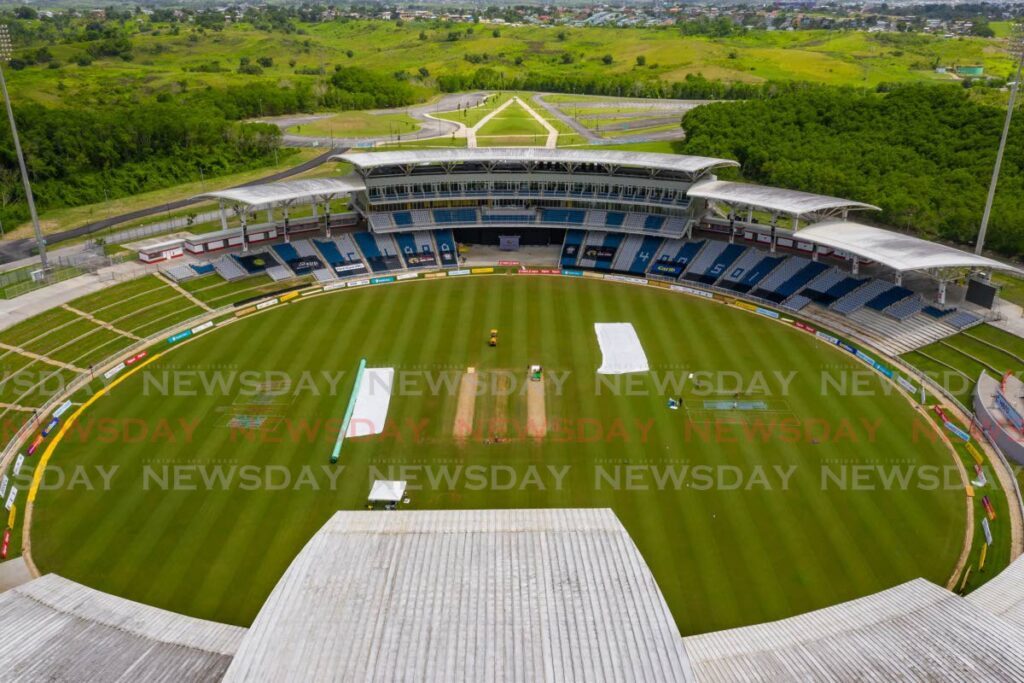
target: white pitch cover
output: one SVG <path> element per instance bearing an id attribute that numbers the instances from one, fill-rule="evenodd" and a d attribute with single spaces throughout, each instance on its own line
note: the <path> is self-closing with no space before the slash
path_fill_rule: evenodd
<path id="1" fill-rule="evenodd" d="M 622 374 L 638 372 L 647 372 L 649 368 L 647 358 L 632 323 L 595 323 L 594 327 L 602 354 L 602 365 L 598 370 L 598 374 Z"/>
<path id="2" fill-rule="evenodd" d="M 394 368 L 365 368 L 358 391 L 354 410 L 346 434 L 348 438 L 380 434 L 384 430 L 394 379 Z"/>

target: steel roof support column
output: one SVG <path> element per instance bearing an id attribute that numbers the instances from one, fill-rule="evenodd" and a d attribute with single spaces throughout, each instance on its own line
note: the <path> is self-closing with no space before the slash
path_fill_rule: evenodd
<path id="1" fill-rule="evenodd" d="M 851 271 L 852 275 L 859 275 L 859 260 L 857 256 L 853 254 L 851 265 Z"/>
<path id="2" fill-rule="evenodd" d="M 289 222 L 289 214 L 290 202 L 285 202 L 282 204 L 283 214 L 283 235 L 285 243 L 290 243 Z"/>
<path id="3" fill-rule="evenodd" d="M 946 289 L 947 283 L 945 279 L 940 279 L 939 281 L 938 296 L 937 300 L 940 305 L 945 305 L 946 301 Z"/>
<path id="4" fill-rule="evenodd" d="M 225 209 L 225 205 L 223 200 L 219 199 L 218 201 L 221 226 L 222 230 L 228 230 L 228 222 L 227 215 Z"/>
<path id="5" fill-rule="evenodd" d="M 242 249 L 243 253 L 247 253 L 249 250 L 249 242 L 247 229 L 248 217 L 248 207 L 241 205 L 236 205 L 235 210 L 240 219 L 242 234 Z"/>

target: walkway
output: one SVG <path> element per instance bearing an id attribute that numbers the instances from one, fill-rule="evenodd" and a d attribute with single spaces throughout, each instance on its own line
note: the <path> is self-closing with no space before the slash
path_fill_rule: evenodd
<path id="1" fill-rule="evenodd" d="M 551 149 L 557 147 L 558 131 L 544 118 L 517 96 L 514 96 L 497 107 L 493 111 L 486 115 L 474 126 L 466 129 L 467 147 L 472 148 L 478 148 L 477 132 L 485 126 L 490 120 L 513 104 L 518 104 L 540 124 L 547 131 L 547 135 L 544 147 Z M 500 136 L 504 137 L 518 137 L 516 136 Z"/>

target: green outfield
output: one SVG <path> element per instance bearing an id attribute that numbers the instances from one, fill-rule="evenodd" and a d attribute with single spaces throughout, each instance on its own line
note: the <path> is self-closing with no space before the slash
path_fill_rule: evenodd
<path id="1" fill-rule="evenodd" d="M 872 471 L 891 465 L 947 468 L 954 462 L 948 447 L 903 396 L 856 360 L 795 329 L 735 309 L 659 290 L 597 281 L 509 275 L 409 283 L 314 297 L 244 318 L 161 355 L 88 406 L 53 452 L 46 472 L 70 476 L 80 468 L 94 485 L 40 486 L 31 524 L 32 556 L 39 568 L 106 591 L 198 617 L 248 625 L 291 559 L 335 509 L 362 509 L 372 477 L 409 479 L 410 509 L 605 506 L 615 509 L 649 564 L 684 635 L 776 619 L 871 593 L 919 576 L 945 585 L 962 550 L 966 516 L 962 489 L 885 486 Z M 346 440 L 338 467 L 327 463 L 361 358 L 371 367 L 394 367 L 399 374 L 383 435 Z M 632 322 L 652 368 L 648 374 L 597 376 L 602 359 L 593 325 L 598 322 Z M 210 302 L 232 295 L 233 288 L 205 278 L 187 288 Z M 543 404 L 525 377 L 533 362 L 545 366 Z M 462 376 L 471 366 L 483 391 L 462 395 Z M 539 414 L 548 421 L 543 439 L 525 432 Z M 470 434 L 457 435 L 468 404 L 474 410 Z M 864 466 L 867 478 L 852 487 L 848 467 Z M 860 388 L 851 394 L 840 385 L 855 372 Z M 739 411 L 735 395 L 764 404 Z M 499 329 L 499 347 L 486 345 L 490 329 Z M 666 406 L 670 396 L 683 398 L 681 411 Z M 98 468 L 110 477 L 105 491 Z M 251 482 L 241 469 L 253 466 Z"/>

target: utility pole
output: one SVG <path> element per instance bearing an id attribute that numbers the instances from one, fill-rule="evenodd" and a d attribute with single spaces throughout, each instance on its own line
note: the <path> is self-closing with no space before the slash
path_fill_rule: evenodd
<path id="1" fill-rule="evenodd" d="M 1018 35 L 1018 46 L 1019 50 L 1016 73 L 1014 79 L 1009 83 L 1010 89 L 1008 106 L 998 150 L 985 204 L 981 223 L 976 243 L 975 253 L 980 255 L 983 250 L 989 220 L 997 184 L 1015 105 L 1016 98 L 1020 85 L 1024 63 L 1024 35 Z"/>
<path id="2" fill-rule="evenodd" d="M 2 67 L 0 67 L 0 86 L 4 100 L 18 160 L 27 202 L 29 209 L 40 257 L 40 261 L 44 279 L 47 277 L 48 266 L 45 243 L 41 229 L 35 205 L 29 177 L 21 145 Z M 9 29 L 6 24 L 0 24 L 0 61 L 5 63 L 9 61 L 13 53 Z"/>

